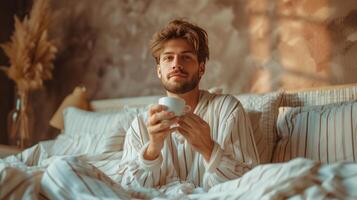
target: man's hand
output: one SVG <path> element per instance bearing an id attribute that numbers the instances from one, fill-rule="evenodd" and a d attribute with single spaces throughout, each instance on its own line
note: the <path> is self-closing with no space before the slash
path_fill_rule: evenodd
<path id="1" fill-rule="evenodd" d="M 191 113 L 187 113 L 187 114 L 179 118 L 178 125 L 179 123 L 178 131 L 182 134 L 195 150 L 199 152 L 204 158 L 207 162 L 210 160 L 211 154 L 213 149 L 214 143 L 210 135 L 210 127 L 205 121 L 195 114 Z"/>
<path id="2" fill-rule="evenodd" d="M 144 154 L 144 159 L 151 160 L 153 160 L 157 158 L 160 154 L 161 150 L 163 147 L 165 138 L 176 129 L 174 128 L 170 128 L 170 126 L 178 122 L 178 118 L 173 114 L 175 113 L 169 112 L 167 111 L 167 107 L 162 105 L 153 105 L 149 110 L 149 117 L 146 125 L 148 130 L 150 143 L 149 144 Z"/>

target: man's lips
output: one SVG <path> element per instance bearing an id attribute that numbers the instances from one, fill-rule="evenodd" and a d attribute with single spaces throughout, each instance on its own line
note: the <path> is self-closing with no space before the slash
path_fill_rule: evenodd
<path id="1" fill-rule="evenodd" d="M 177 77 L 183 77 L 183 78 L 187 77 L 187 75 L 183 73 L 172 73 L 174 74 L 169 74 L 168 78 Z"/>

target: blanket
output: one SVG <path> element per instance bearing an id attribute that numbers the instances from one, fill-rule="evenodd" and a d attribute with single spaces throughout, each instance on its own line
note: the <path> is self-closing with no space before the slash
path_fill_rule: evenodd
<path id="1" fill-rule="evenodd" d="M 47 144 L 41 143 L 16 155 L 0 160 L 0 199 L 357 199 L 357 163 L 337 163 L 328 165 L 301 158 L 295 159 L 286 163 L 258 165 L 240 178 L 216 185 L 207 191 L 188 182 L 178 181 L 156 188 L 128 187 L 120 185 L 121 176 L 116 171 L 123 152 L 114 152 L 98 155 L 53 155 L 45 149 Z"/>

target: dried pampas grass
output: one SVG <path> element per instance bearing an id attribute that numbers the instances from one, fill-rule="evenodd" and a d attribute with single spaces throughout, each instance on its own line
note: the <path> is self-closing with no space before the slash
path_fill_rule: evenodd
<path id="1" fill-rule="evenodd" d="M 49 0 L 35 0 L 32 8 L 29 17 L 26 16 L 22 22 L 15 15 L 15 29 L 10 42 L 0 45 L 3 49 L 5 53 L 9 58 L 10 63 L 10 67 L 1 66 L 1 69 L 5 71 L 9 78 L 15 81 L 19 91 L 25 92 L 42 88 L 45 80 L 48 80 L 52 78 L 53 63 L 57 50 L 52 41 L 49 41 L 47 31 L 50 21 L 50 5 Z"/>

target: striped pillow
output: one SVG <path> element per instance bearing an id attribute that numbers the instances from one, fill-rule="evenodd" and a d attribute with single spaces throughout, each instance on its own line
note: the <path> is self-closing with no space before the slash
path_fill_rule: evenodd
<path id="1" fill-rule="evenodd" d="M 285 162 L 297 157 L 302 157 L 307 158 L 325 163 L 332 163 L 342 161 L 356 161 L 357 151 L 357 101 L 351 101 L 337 104 L 333 104 L 322 106 L 290 107 L 283 107 L 279 108 L 279 113 L 277 123 L 277 132 L 280 139 L 277 144 L 273 157 L 273 162 Z"/>
<path id="2" fill-rule="evenodd" d="M 64 112 L 64 133 L 57 137 L 52 151 L 52 155 L 76 155 L 81 154 L 96 155 L 98 154 L 122 150 L 125 138 L 125 134 L 131 123 L 134 118 L 141 110 L 136 108 L 126 108 L 118 111 L 104 112 L 91 112 L 72 107 L 65 109 Z"/>
<path id="3" fill-rule="evenodd" d="M 254 137 L 259 155 L 260 163 L 270 163 L 272 158 L 273 150 L 277 140 L 277 137 L 275 129 L 275 124 L 278 113 L 278 109 L 281 102 L 282 96 L 282 91 L 263 94 L 246 94 L 234 96 L 242 103 L 242 105 L 249 116 L 252 126 Z"/>
<path id="4" fill-rule="evenodd" d="M 316 88 L 308 89 L 304 91 L 285 91 L 284 93 L 282 102 L 280 106 L 282 107 L 285 106 L 293 107 L 302 106 L 308 106 L 323 105 L 342 102 L 351 101 L 357 99 L 357 84 L 350 84 L 352 85 L 329 86 L 325 88 Z"/>

